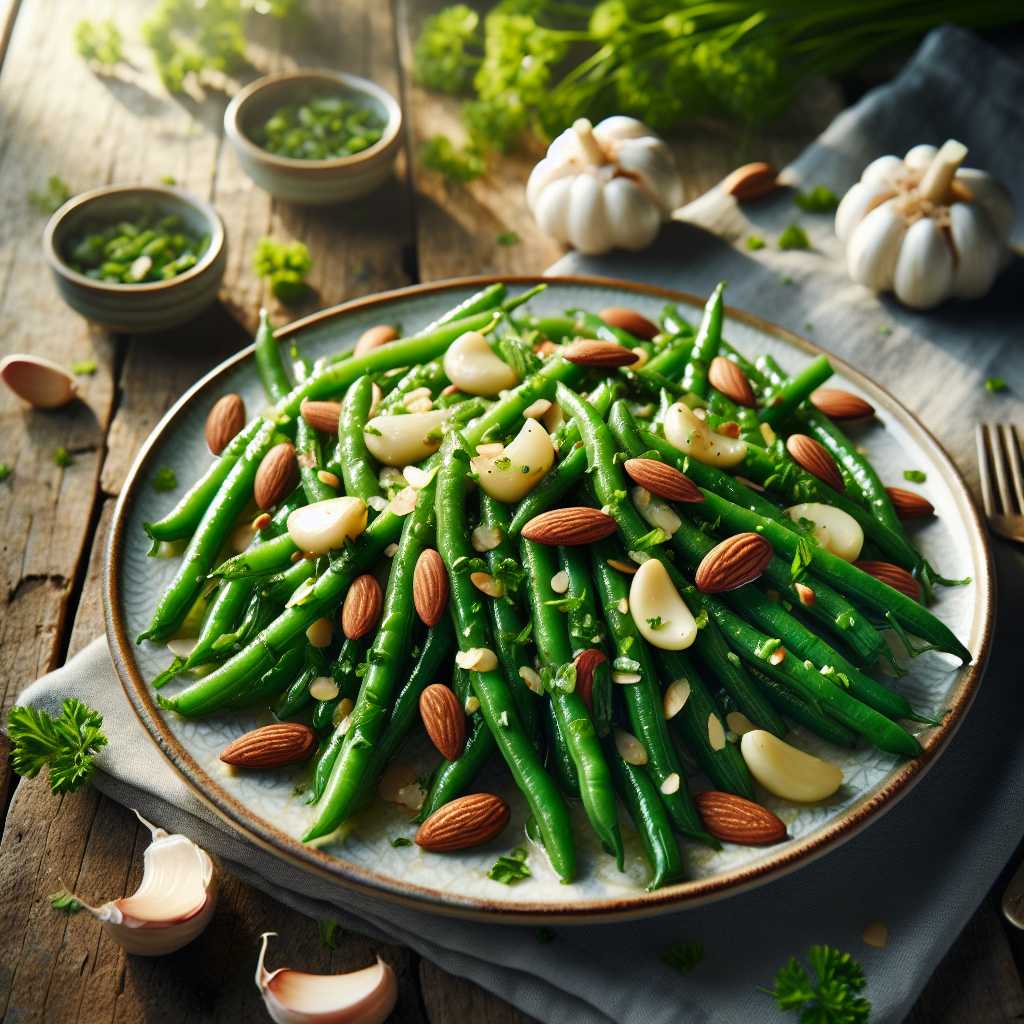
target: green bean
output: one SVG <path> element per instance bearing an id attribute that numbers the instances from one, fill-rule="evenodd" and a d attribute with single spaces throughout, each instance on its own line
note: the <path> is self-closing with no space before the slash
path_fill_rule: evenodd
<path id="1" fill-rule="evenodd" d="M 325 470 L 320 440 L 317 431 L 300 415 L 296 421 L 296 436 L 295 443 L 301 481 L 308 503 L 312 504 L 337 497 L 338 493 L 336 488 L 322 479 L 319 474 Z"/>
<path id="2" fill-rule="evenodd" d="M 256 680 L 244 684 L 233 691 L 224 707 L 229 711 L 237 711 L 274 697 L 287 687 L 301 668 L 303 661 L 303 645 L 297 643 L 281 654 L 274 665 Z"/>
<path id="3" fill-rule="evenodd" d="M 304 558 L 298 558 L 290 568 L 273 576 L 263 579 L 259 584 L 261 593 L 268 597 L 281 603 L 286 604 L 300 586 L 315 575 L 315 562 Z"/>
<path id="4" fill-rule="evenodd" d="M 272 401 L 277 402 L 289 394 L 291 388 L 281 355 L 279 345 L 270 326 L 266 309 L 261 309 L 259 325 L 256 333 L 254 354 L 261 379 Z"/>
<path id="5" fill-rule="evenodd" d="M 551 700 L 542 702 L 540 712 L 541 726 L 544 732 L 546 753 L 545 767 L 554 779 L 558 786 L 566 795 L 576 798 L 581 798 L 581 791 L 578 772 L 565 738 L 560 730 L 554 706 Z"/>
<path id="6" fill-rule="evenodd" d="M 314 699 L 310 693 L 309 688 L 313 681 L 323 674 L 327 661 L 320 651 L 307 644 L 304 650 L 304 665 L 298 676 L 281 697 L 276 706 L 272 709 L 276 717 L 282 721 L 295 717 L 313 703 Z"/>
<path id="7" fill-rule="evenodd" d="M 357 673 L 364 660 L 370 638 L 366 636 L 355 639 L 345 638 L 336 656 L 330 665 L 328 673 L 338 688 L 337 696 L 328 700 L 317 701 L 313 714 L 312 723 L 314 729 L 320 736 L 335 729 L 334 712 L 344 699 L 355 700 L 358 695 L 361 679 Z M 323 763 L 321 758 L 318 767 Z"/>
<path id="8" fill-rule="evenodd" d="M 287 532 L 287 522 L 291 512 L 307 504 L 305 493 L 300 483 L 295 489 L 281 504 L 274 513 L 268 526 L 258 531 L 256 535 L 258 540 L 262 543 L 278 537 Z"/>
<path id="9" fill-rule="evenodd" d="M 372 398 L 372 382 L 370 376 L 363 376 L 351 385 L 343 401 L 339 423 L 338 444 L 338 456 L 346 494 L 367 501 L 372 497 L 381 497 L 381 490 L 375 469 L 376 463 L 366 447 L 363 430 L 367 421 Z M 377 514 L 370 508 L 367 513 L 371 518 Z"/>
<path id="10" fill-rule="evenodd" d="M 571 309 L 566 311 L 567 315 L 574 319 L 574 328 L 577 334 L 611 342 L 631 350 L 641 344 L 641 340 L 626 330 L 608 324 L 597 315 L 581 309 Z"/>
<path id="11" fill-rule="evenodd" d="M 185 661 L 182 668 L 188 670 L 216 659 L 218 655 L 226 656 L 228 652 L 214 649 L 213 644 L 223 635 L 236 631 L 250 601 L 252 590 L 251 583 L 244 581 L 225 581 L 220 585 L 207 613 L 196 646 Z"/>
<path id="12" fill-rule="evenodd" d="M 810 394 L 832 376 L 833 372 L 827 356 L 821 355 L 797 374 L 785 381 L 779 390 L 768 399 L 768 404 L 759 413 L 759 419 L 774 429 L 778 428 L 787 421 Z"/>
<path id="13" fill-rule="evenodd" d="M 769 699 L 781 713 L 818 736 L 837 745 L 852 748 L 858 744 L 858 736 L 824 712 L 819 703 L 811 701 L 772 678 L 759 672 L 755 667 L 751 666 L 750 672 L 751 676 Z"/>
<path id="14" fill-rule="evenodd" d="M 411 337 L 422 337 L 432 333 L 441 327 L 454 321 L 458 321 L 474 315 L 492 310 L 499 307 L 505 299 L 507 289 L 504 283 L 499 282 L 489 285 L 454 307 Z"/>
<path id="15" fill-rule="evenodd" d="M 222 563 L 209 574 L 210 579 L 218 577 L 227 580 L 245 580 L 254 581 L 286 570 L 291 563 L 292 557 L 299 549 L 288 533 L 284 534 L 262 543 L 255 543 L 244 551 Z"/>
<path id="16" fill-rule="evenodd" d="M 222 634 L 211 643 L 211 653 L 218 656 L 226 656 L 239 650 L 275 618 L 280 610 L 280 603 L 276 602 L 257 591 L 249 589 L 249 602 L 243 617 L 237 628 L 231 632 Z"/>
<path id="17" fill-rule="evenodd" d="M 443 357 L 439 357 L 410 369 L 380 402 L 379 414 L 385 414 L 397 406 L 404 405 L 405 397 L 408 393 L 422 387 L 428 387 L 433 394 L 443 390 L 450 382 L 444 367 Z"/>
<path id="18" fill-rule="evenodd" d="M 576 322 L 573 317 L 563 316 L 553 316 L 549 317 L 528 317 L 512 321 L 521 334 L 527 330 L 535 330 L 556 344 L 564 343 L 579 335 Z"/>
<path id="19" fill-rule="evenodd" d="M 682 385 L 685 389 L 704 398 L 709 386 L 707 376 L 710 365 L 720 348 L 724 313 L 723 292 L 727 282 L 719 283 L 706 305 L 702 321 L 695 340 L 693 348 L 683 374 Z M 648 365 L 646 368 L 649 372 L 655 368 Z"/>

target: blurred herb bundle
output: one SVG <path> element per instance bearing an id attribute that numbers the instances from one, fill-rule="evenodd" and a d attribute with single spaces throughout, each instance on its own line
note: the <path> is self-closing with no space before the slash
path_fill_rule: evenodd
<path id="1" fill-rule="evenodd" d="M 414 78 L 425 87 L 453 94 L 476 94 L 462 109 L 470 140 L 466 155 L 479 157 L 489 146 L 503 151 L 527 130 L 547 142 L 583 115 L 595 122 L 614 113 L 636 116 L 658 131 L 671 130 L 684 116 L 711 115 L 756 124 L 781 115 L 798 92 L 820 75 L 852 70 L 881 48 L 915 37 L 948 20 L 978 30 L 1024 20 L 1024 7 L 1016 0 L 859 0 L 628 0 L 574 3 L 555 0 L 501 0 L 484 18 L 464 4 L 447 7 L 426 21 L 415 47 Z"/>

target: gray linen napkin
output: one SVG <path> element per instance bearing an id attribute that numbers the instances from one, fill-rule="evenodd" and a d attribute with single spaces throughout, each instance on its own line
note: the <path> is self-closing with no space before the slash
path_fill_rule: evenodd
<path id="1" fill-rule="evenodd" d="M 408 945 L 452 974 L 470 978 L 542 1021 L 587 1024 L 732 1024 L 783 1019 L 756 986 L 770 987 L 777 969 L 813 944 L 825 943 L 853 953 L 866 970 L 874 1024 L 898 1024 L 937 963 L 973 912 L 1021 837 L 1024 800 L 1024 689 L 1010 625 L 1024 606 L 1024 557 L 998 543 L 1000 625 L 980 696 L 944 756 L 892 814 L 818 861 L 759 889 L 695 909 L 644 921 L 557 928 L 555 943 L 538 945 L 532 928 L 462 922 L 413 911 L 330 885 L 241 840 L 197 799 L 149 741 L 124 698 L 102 639 L 27 690 L 21 701 L 57 714 L 62 698 L 74 695 L 102 713 L 111 743 L 99 754 L 96 787 L 169 830 L 182 832 L 222 858 L 228 871 L 313 918 L 338 920 L 347 928 Z M 1024 325 L 1015 298 L 1021 294 L 1021 260 L 1005 273 L 993 296 L 978 304 L 951 304 L 930 315 L 911 314 L 845 280 L 828 218 L 798 217 L 789 197 L 783 194 L 744 212 L 767 239 L 798 218 L 817 248 L 809 253 L 762 252 L 753 257 L 692 224 L 672 224 L 649 253 L 592 260 L 567 256 L 552 273 L 590 273 L 646 280 L 706 295 L 723 276 L 731 280 L 729 302 L 797 330 L 813 321 L 815 339 L 880 380 L 925 419 L 965 470 L 972 466 L 970 433 L 979 417 L 1024 419 Z M 978 163 L 1001 174 L 1023 208 L 1024 72 L 968 33 L 946 27 L 932 34 L 902 75 L 846 113 L 786 172 L 802 183 L 845 189 L 873 156 L 954 135 L 972 147 Z M 688 208 L 685 216 L 739 240 L 751 232 L 728 202 L 712 195 Z M 702 940 L 705 959 L 684 978 L 659 961 L 658 954 L 677 941 Z M 860 931 L 874 919 L 888 924 L 891 942 L 881 951 L 863 944 Z M 986 397 L 981 381 L 992 374 L 1008 379 L 1010 395 Z"/>

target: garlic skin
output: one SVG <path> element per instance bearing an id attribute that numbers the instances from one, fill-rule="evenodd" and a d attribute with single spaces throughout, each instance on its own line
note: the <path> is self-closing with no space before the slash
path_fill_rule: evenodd
<path id="1" fill-rule="evenodd" d="M 518 502 L 536 486 L 552 467 L 554 460 L 554 451 L 549 435 L 543 426 L 533 419 L 527 419 L 516 438 L 498 456 L 492 457 L 477 456 L 471 459 L 472 468 L 478 475 L 478 485 L 491 497 L 506 504 Z"/>
<path id="2" fill-rule="evenodd" d="M 618 247 L 636 252 L 652 244 L 668 214 L 682 203 L 682 189 L 672 153 L 663 141 L 640 120 L 620 115 L 607 118 L 595 126 L 582 117 L 552 142 L 545 157 L 534 167 L 527 185 L 527 203 L 542 231 L 586 255 L 600 255 Z"/>
<path id="3" fill-rule="evenodd" d="M 25 354 L 11 354 L 0 360 L 0 377 L 14 393 L 35 408 L 52 409 L 65 405 L 76 396 L 77 386 L 72 376 L 62 366 L 42 357 Z"/>
<path id="4" fill-rule="evenodd" d="M 847 270 L 852 279 L 876 291 L 893 291 L 902 304 L 920 310 L 932 309 L 948 298 L 975 299 L 983 297 L 1009 259 L 1008 239 L 1014 227 L 1015 214 L 1013 199 L 1005 186 L 984 171 L 959 166 L 967 154 L 966 146 L 949 139 L 940 149 L 926 144 L 913 147 L 902 160 L 892 155 L 880 157 L 866 167 L 859 181 L 845 194 L 836 212 L 835 227 L 837 238 L 846 245 Z"/>
<path id="5" fill-rule="evenodd" d="M 665 567 L 659 559 L 652 558 L 643 563 L 632 578 L 629 595 L 630 613 L 640 633 L 650 644 L 663 650 L 684 650 L 694 643 L 698 631 L 694 617 L 673 583 Z M 655 629 L 648 620 L 659 618 L 662 623 Z"/>
<path id="6" fill-rule="evenodd" d="M 397 1003 L 398 987 L 393 969 L 378 957 L 376 964 L 363 970 L 337 975 L 314 975 L 283 968 L 269 972 L 264 966 L 269 937 L 277 933 L 268 932 L 262 935 L 262 945 L 254 979 L 263 996 L 268 1014 L 276 1024 L 382 1024 Z"/>
<path id="7" fill-rule="evenodd" d="M 695 460 L 704 464 L 724 468 L 732 467 L 743 461 L 747 452 L 747 443 L 741 440 L 730 438 L 713 430 L 703 421 L 697 418 L 691 409 L 683 403 L 676 403 L 669 410 L 664 421 L 665 438 L 671 444 Z"/>
<path id="8" fill-rule="evenodd" d="M 444 369 L 450 381 L 466 394 L 494 397 L 502 390 L 514 388 L 520 381 L 510 367 L 493 352 L 482 333 L 470 331 L 460 336 L 450 345 L 443 358 Z"/>
<path id="9" fill-rule="evenodd" d="M 440 447 L 441 439 L 427 439 L 427 435 L 439 427 L 451 410 L 436 410 L 427 412 L 375 417 L 364 426 L 364 439 L 371 454 L 381 463 L 391 466 L 402 467 L 419 462 L 435 452 Z"/>
<path id="10" fill-rule="evenodd" d="M 832 554 L 849 562 L 855 562 L 859 556 L 864 542 L 864 535 L 861 526 L 854 518 L 844 511 L 822 503 L 811 502 L 798 504 L 787 508 L 784 513 L 797 523 L 802 517 L 814 523 L 814 535 L 821 545 Z"/>
<path id="11" fill-rule="evenodd" d="M 183 835 L 172 835 L 148 822 L 136 811 L 136 816 L 151 830 L 152 842 L 144 854 L 144 874 L 138 890 L 131 896 L 112 901 L 97 908 L 82 906 L 101 921 L 103 929 L 111 939 L 129 953 L 147 956 L 163 955 L 178 950 L 198 936 L 211 920 L 217 903 L 218 888 L 216 872 L 208 854 Z"/>

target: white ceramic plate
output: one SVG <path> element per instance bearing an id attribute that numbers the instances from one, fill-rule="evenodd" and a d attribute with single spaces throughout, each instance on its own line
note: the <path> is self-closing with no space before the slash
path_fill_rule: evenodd
<path id="1" fill-rule="evenodd" d="M 209 408 L 226 392 L 240 393 L 251 412 L 267 402 L 250 348 L 223 364 L 192 388 L 157 426 L 138 458 L 119 499 L 107 555 L 105 599 L 109 642 L 126 693 L 153 740 L 199 794 L 237 829 L 281 856 L 344 884 L 440 912 L 519 919 L 603 918 L 653 913 L 724 896 L 799 867 L 869 824 L 916 782 L 958 727 L 979 684 L 991 636 L 992 594 L 990 558 L 984 532 L 967 488 L 947 456 L 917 420 L 882 389 L 834 357 L 834 385 L 865 397 L 878 411 L 877 423 L 854 432 L 884 480 L 921 491 L 936 508 L 936 518 L 908 523 L 912 535 L 937 571 L 950 578 L 973 577 L 970 585 L 942 590 L 934 611 L 976 655 L 972 665 L 961 668 L 953 657 L 928 653 L 907 664 L 911 673 L 894 685 L 924 714 L 945 719 L 941 728 L 914 728 L 927 754 L 910 762 L 882 753 L 863 741 L 853 750 L 838 749 L 795 727 L 789 741 L 840 766 L 845 782 L 830 801 L 798 808 L 760 791 L 757 798 L 786 821 L 791 839 L 764 849 L 727 844 L 718 854 L 699 844 L 682 840 L 690 881 L 645 894 L 648 869 L 630 821 L 621 816 L 628 861 L 623 875 L 600 849 L 580 807 L 573 808 L 579 853 L 577 882 L 562 886 L 540 854 L 530 854 L 532 877 L 509 887 L 485 877 L 496 858 L 524 842 L 526 805 L 500 761 L 484 771 L 474 788 L 501 794 L 513 807 L 512 824 L 492 843 L 460 854 L 429 854 L 414 845 L 393 848 L 390 839 L 413 836 L 414 828 L 397 807 L 379 801 L 317 850 L 298 841 L 315 814 L 297 788 L 309 779 L 309 766 L 237 773 L 217 760 L 221 750 L 236 737 L 272 719 L 266 711 L 187 720 L 156 708 L 149 682 L 171 661 L 166 647 L 132 643 L 149 622 L 158 597 L 175 573 L 177 560 L 150 558 L 142 523 L 165 516 L 181 492 L 157 493 L 151 483 L 162 465 L 171 467 L 184 488 L 210 464 L 203 431 Z M 371 325 L 400 322 L 410 334 L 489 282 L 478 279 L 411 288 L 361 300 L 310 317 L 278 332 L 311 359 L 347 348 Z M 574 307 L 630 306 L 654 320 L 668 301 L 676 302 L 691 322 L 698 324 L 704 300 L 660 289 L 596 279 L 546 279 L 548 289 L 529 302 L 533 314 L 555 314 Z M 729 310 L 724 336 L 748 357 L 768 351 L 788 373 L 796 371 L 822 351 L 813 344 L 756 318 Z M 417 772 L 427 771 L 439 756 L 420 729 L 399 756 Z M 928 482 L 911 486 L 902 479 L 904 469 L 924 470 Z M 513 294 L 539 280 L 507 279 Z M 690 779 L 691 788 L 709 788 L 699 774 Z M 162 692 L 170 694 L 185 683 L 174 681 Z"/>

